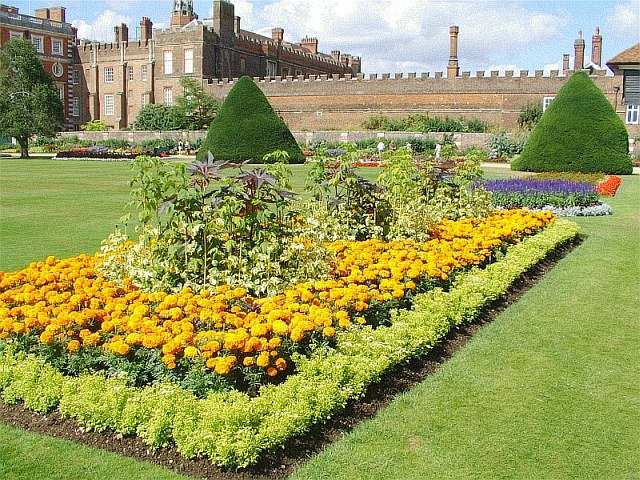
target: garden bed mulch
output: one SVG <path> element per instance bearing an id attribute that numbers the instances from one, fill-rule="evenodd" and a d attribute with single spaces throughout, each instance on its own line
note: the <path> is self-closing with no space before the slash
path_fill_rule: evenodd
<path id="1" fill-rule="evenodd" d="M 467 343 L 472 336 L 504 310 L 515 302 L 562 259 L 582 242 L 582 237 L 577 238 L 557 248 L 544 259 L 518 279 L 504 296 L 486 307 L 474 321 L 453 331 L 424 357 L 415 359 L 388 372 L 379 383 L 370 386 L 364 397 L 351 403 L 341 412 L 328 421 L 311 429 L 307 434 L 289 441 L 284 448 L 265 455 L 265 459 L 254 467 L 237 471 L 225 471 L 213 465 L 206 459 L 184 459 L 174 447 L 153 451 L 138 438 L 123 437 L 111 432 L 99 433 L 87 431 L 72 420 L 62 418 L 56 411 L 46 415 L 34 413 L 19 405 L 8 405 L 0 400 L 0 422 L 29 431 L 73 441 L 165 467 L 183 475 L 212 480 L 275 480 L 283 478 L 292 473 L 298 465 L 350 431 L 361 422 L 372 417 L 391 402 L 397 395 L 408 390 L 433 373 Z"/>

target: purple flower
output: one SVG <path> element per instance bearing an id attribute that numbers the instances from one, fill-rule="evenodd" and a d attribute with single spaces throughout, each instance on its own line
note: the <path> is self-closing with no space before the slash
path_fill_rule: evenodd
<path id="1" fill-rule="evenodd" d="M 521 193 L 525 194 L 532 193 L 546 193 L 571 194 L 591 194 L 595 193 L 595 187 L 591 184 L 583 182 L 578 182 L 556 179 L 545 179 L 541 180 L 533 179 L 503 179 L 501 180 L 489 180 L 484 182 L 485 189 L 491 192 L 498 193 Z"/>

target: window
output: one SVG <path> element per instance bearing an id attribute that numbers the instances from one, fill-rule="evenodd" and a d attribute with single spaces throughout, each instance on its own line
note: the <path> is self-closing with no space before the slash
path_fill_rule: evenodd
<path id="1" fill-rule="evenodd" d="M 184 51 L 184 73 L 187 74 L 193 74 L 193 67 L 194 53 L 193 49 L 188 49 Z"/>
<path id="2" fill-rule="evenodd" d="M 553 96 L 551 97 L 545 97 L 544 96 L 542 105 L 543 109 L 543 112 L 546 111 L 549 106 L 554 99 L 555 97 Z"/>
<path id="3" fill-rule="evenodd" d="M 134 79 L 134 67 L 130 66 L 132 67 L 128 67 L 128 79 L 129 81 L 133 81 Z"/>
<path id="4" fill-rule="evenodd" d="M 240 61 L 240 69 L 242 73 L 246 73 L 246 60 L 245 58 L 241 58 Z"/>
<path id="5" fill-rule="evenodd" d="M 625 69 L 623 72 L 623 100 L 626 105 L 640 105 L 640 69 Z"/>
<path id="6" fill-rule="evenodd" d="M 626 108 L 626 124 L 640 124 L 640 105 L 628 104 Z"/>
<path id="7" fill-rule="evenodd" d="M 141 101 L 140 103 L 142 107 L 146 106 L 147 104 L 147 94 L 142 94 L 141 97 Z"/>
<path id="8" fill-rule="evenodd" d="M 40 53 L 44 53 L 44 48 L 43 37 L 39 36 L 33 36 L 32 34 L 31 40 L 36 52 Z"/>
<path id="9" fill-rule="evenodd" d="M 111 116 L 115 115 L 115 99 L 114 95 L 105 95 L 104 100 L 104 112 L 105 116 Z"/>
<path id="10" fill-rule="evenodd" d="M 72 116 L 77 117 L 80 115 L 80 98 L 75 96 L 72 100 Z"/>
<path id="11" fill-rule="evenodd" d="M 18 38 L 19 39 L 24 39 L 24 32 L 10 31 L 10 39 Z"/>
<path id="12" fill-rule="evenodd" d="M 65 94 L 64 84 L 57 84 L 57 88 L 59 92 L 59 96 L 60 100 L 64 102 Z"/>
<path id="13" fill-rule="evenodd" d="M 163 53 L 164 69 L 164 73 L 165 75 L 169 75 L 173 74 L 173 55 L 171 51 L 166 51 Z"/>
<path id="14" fill-rule="evenodd" d="M 104 70 L 104 82 L 107 83 L 113 83 L 114 81 L 114 68 L 112 67 L 105 67 Z"/>
<path id="15" fill-rule="evenodd" d="M 287 68 L 283 68 L 282 71 L 282 76 L 285 77 L 289 76 L 289 69 Z"/>
<path id="16" fill-rule="evenodd" d="M 80 72 L 78 68 L 74 68 L 72 71 L 72 81 L 74 85 L 78 85 L 80 82 Z"/>
<path id="17" fill-rule="evenodd" d="M 267 75 L 268 77 L 272 77 L 276 76 L 277 72 L 276 63 L 274 62 L 268 61 L 267 64 Z"/>
<path id="18" fill-rule="evenodd" d="M 59 56 L 63 55 L 63 48 L 62 41 L 57 39 L 53 39 L 52 42 L 52 54 L 55 55 L 59 55 Z"/>
<path id="19" fill-rule="evenodd" d="M 170 87 L 165 87 L 164 90 L 164 104 L 167 106 L 172 106 L 173 104 L 173 89 Z"/>
<path id="20" fill-rule="evenodd" d="M 142 65 L 141 68 L 141 81 L 146 82 L 148 79 L 148 65 Z"/>

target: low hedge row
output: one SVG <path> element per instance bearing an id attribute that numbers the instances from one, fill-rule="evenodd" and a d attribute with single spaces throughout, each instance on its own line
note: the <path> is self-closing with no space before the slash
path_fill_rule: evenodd
<path id="1" fill-rule="evenodd" d="M 37 358 L 16 354 L 7 348 L 0 356 L 0 391 L 5 402 L 12 403 L 23 401 L 27 408 L 43 413 L 57 408 L 62 415 L 74 419 L 86 428 L 100 431 L 111 429 L 123 435 L 138 435 L 153 448 L 174 444 L 185 457 L 205 456 L 218 466 L 243 467 L 256 463 L 264 452 L 281 447 L 288 439 L 308 431 L 311 425 L 322 422 L 341 409 L 351 400 L 362 396 L 369 385 L 379 380 L 385 372 L 408 359 L 425 353 L 440 341 L 452 328 L 473 319 L 485 305 L 504 294 L 515 280 L 554 249 L 577 235 L 578 227 L 570 222 L 559 220 L 541 232 L 510 247 L 503 258 L 483 269 L 474 269 L 461 275 L 448 292 L 438 289 L 416 296 L 413 310 L 395 313 L 390 327 L 356 328 L 339 334 L 336 348 L 317 352 L 309 358 L 297 359 L 298 372 L 281 384 L 262 387 L 259 396 L 252 398 L 239 392 L 215 393 L 202 400 L 174 385 L 165 384 L 138 389 L 126 385 L 124 381 L 90 373 L 76 378 L 66 377 Z"/>

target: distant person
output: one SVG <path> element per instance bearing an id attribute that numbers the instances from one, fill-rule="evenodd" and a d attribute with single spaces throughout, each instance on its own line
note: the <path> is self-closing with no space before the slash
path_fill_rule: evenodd
<path id="1" fill-rule="evenodd" d="M 381 154 L 383 153 L 385 149 L 385 145 L 384 142 L 381 141 L 377 146 L 377 151 L 378 149 L 379 154 Z"/>
<path id="2" fill-rule="evenodd" d="M 440 160 L 441 159 L 441 155 L 442 145 L 440 144 L 436 144 L 435 151 L 435 158 L 436 160 Z"/>

